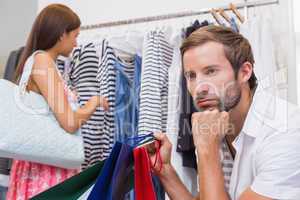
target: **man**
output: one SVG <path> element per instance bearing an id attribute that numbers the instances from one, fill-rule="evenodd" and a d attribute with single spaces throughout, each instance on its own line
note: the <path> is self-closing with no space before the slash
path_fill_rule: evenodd
<path id="1" fill-rule="evenodd" d="M 161 140 L 162 171 L 158 165 L 155 170 L 170 198 L 174 200 L 188 200 L 192 199 L 203 200 L 262 200 L 279 199 L 300 200 L 300 124 L 300 114 L 299 109 L 278 98 L 264 91 L 256 83 L 256 79 L 253 70 L 254 60 L 250 44 L 243 36 L 227 28 L 215 26 L 208 26 L 199 29 L 190 35 L 183 43 L 181 49 L 184 74 L 187 80 L 188 89 L 194 100 L 195 104 L 199 111 L 192 116 L 192 128 L 193 138 L 196 150 L 198 165 L 199 195 L 194 198 L 180 180 L 170 162 L 172 145 L 165 134 L 155 134 L 156 139 Z M 227 143 L 233 159 L 233 166 L 228 192 L 225 186 L 221 163 L 220 145 L 224 138 Z M 155 160 L 155 155 L 151 155 L 151 160 Z"/>

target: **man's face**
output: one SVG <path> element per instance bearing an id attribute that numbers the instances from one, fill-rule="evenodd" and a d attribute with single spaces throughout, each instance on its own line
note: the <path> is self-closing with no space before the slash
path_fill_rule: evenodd
<path id="1" fill-rule="evenodd" d="M 195 47 L 186 51 L 183 56 L 184 74 L 186 78 L 188 90 L 192 96 L 194 100 L 195 107 L 200 111 L 215 109 L 222 111 L 228 111 L 233 108 L 239 103 L 241 96 L 241 86 L 236 79 L 234 73 L 232 66 L 225 56 L 223 46 L 222 44 L 214 42 L 208 42 L 200 46 Z"/>

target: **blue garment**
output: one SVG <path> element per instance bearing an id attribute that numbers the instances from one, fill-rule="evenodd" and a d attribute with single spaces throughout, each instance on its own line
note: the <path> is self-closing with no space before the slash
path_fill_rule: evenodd
<path id="1" fill-rule="evenodd" d="M 157 176 L 153 175 L 152 176 L 152 180 L 156 194 L 157 200 L 165 200 L 165 193 L 164 188 L 163 188 L 159 178 Z"/>
<path id="2" fill-rule="evenodd" d="M 116 164 L 122 147 L 122 143 L 116 142 L 113 148 L 109 157 L 105 162 L 101 172 L 88 198 L 88 200 L 111 200 L 112 198 L 112 191 L 111 182 Z"/>
<path id="3" fill-rule="evenodd" d="M 128 66 L 126 66 L 122 63 L 120 61 L 116 61 L 114 66 L 116 70 L 116 99 L 115 116 L 116 136 L 115 134 L 116 141 L 122 142 L 126 141 L 127 138 L 131 136 L 137 135 L 137 131 L 139 112 L 139 102 L 141 78 L 141 59 L 137 54 L 134 58 L 134 75 L 132 81 L 126 72 Z"/>
<path id="4" fill-rule="evenodd" d="M 230 25 L 233 30 L 238 33 L 239 31 L 238 25 L 237 24 L 234 18 L 232 18 L 234 17 L 230 18 Z"/>
<path id="5" fill-rule="evenodd" d="M 134 141 L 128 141 L 127 138 L 138 135 L 137 131 L 139 112 L 139 103 L 141 79 L 141 67 L 142 59 L 137 55 L 135 55 L 133 65 L 134 69 L 134 75 L 130 78 L 129 74 L 126 73 L 126 71 L 130 71 L 131 66 L 127 66 L 116 59 L 114 66 L 116 71 L 116 91 L 115 114 L 115 140 L 121 142 L 125 142 L 133 146 Z M 125 199 L 129 199 L 134 200 L 134 191 L 132 190 Z"/>
<path id="6" fill-rule="evenodd" d="M 125 197 L 126 193 L 130 191 L 130 174 L 133 173 L 133 147 L 130 146 L 126 144 L 123 144 L 116 164 L 115 167 L 112 179 L 112 199 L 115 200 L 123 200 Z"/>

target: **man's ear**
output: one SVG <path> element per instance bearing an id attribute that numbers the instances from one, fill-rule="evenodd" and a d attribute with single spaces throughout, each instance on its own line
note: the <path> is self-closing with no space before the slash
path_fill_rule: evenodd
<path id="1" fill-rule="evenodd" d="M 247 83 L 249 79 L 250 79 L 253 72 L 253 65 L 249 62 L 247 61 L 243 63 L 239 70 L 238 76 L 238 80 L 242 83 Z"/>

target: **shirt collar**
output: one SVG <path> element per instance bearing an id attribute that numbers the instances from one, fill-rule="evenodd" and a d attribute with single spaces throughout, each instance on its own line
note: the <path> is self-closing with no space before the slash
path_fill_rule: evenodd
<path id="1" fill-rule="evenodd" d="M 265 91 L 261 88 L 257 87 L 255 92 L 253 96 L 252 102 L 251 104 L 245 120 L 244 123 L 241 133 L 243 133 L 252 137 L 256 138 L 260 135 L 261 129 L 264 124 L 264 121 L 267 113 L 270 106 L 274 105 L 274 97 L 271 95 L 267 95 Z"/>

